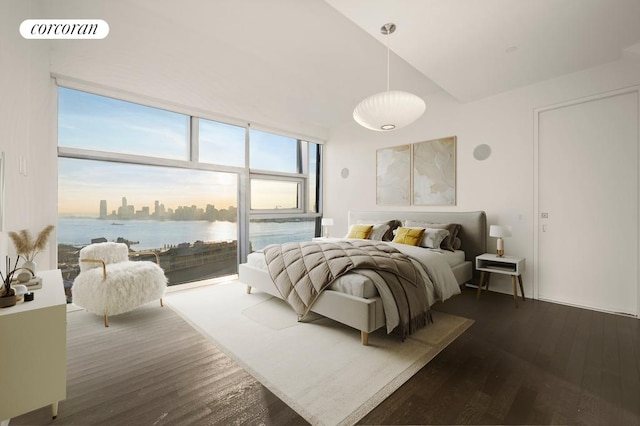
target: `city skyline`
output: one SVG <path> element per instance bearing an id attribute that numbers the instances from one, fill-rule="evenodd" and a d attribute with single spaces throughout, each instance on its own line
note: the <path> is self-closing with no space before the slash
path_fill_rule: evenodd
<path id="1" fill-rule="evenodd" d="M 237 206 L 238 179 L 236 174 L 230 173 L 178 169 L 173 168 L 66 158 L 59 158 L 59 173 L 58 212 L 62 216 L 98 217 L 100 200 L 107 200 L 108 204 L 114 206 L 119 204 L 124 193 L 139 206 L 153 206 L 156 200 L 161 200 L 167 206 L 173 207 L 213 204 L 222 207 Z"/>
<path id="2" fill-rule="evenodd" d="M 100 200 L 98 218 L 102 219 L 131 220 L 129 219 L 148 220 L 207 220 L 211 221 L 220 220 L 233 222 L 237 220 L 237 206 L 229 206 L 219 209 L 213 204 L 209 203 L 203 208 L 196 205 L 186 206 L 167 207 L 158 200 L 154 200 L 154 210 L 151 212 L 150 206 L 143 206 L 137 211 L 134 204 L 129 204 L 127 198 L 123 196 L 117 210 L 114 209 L 109 212 L 108 201 L 104 199 Z"/>

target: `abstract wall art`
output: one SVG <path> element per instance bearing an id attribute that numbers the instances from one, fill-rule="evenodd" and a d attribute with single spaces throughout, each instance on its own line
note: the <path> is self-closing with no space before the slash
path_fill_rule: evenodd
<path id="1" fill-rule="evenodd" d="M 413 205 L 456 205 L 456 136 L 446 138 L 431 140 L 413 144 L 413 170 L 412 174 L 413 190 Z"/>
<path id="2" fill-rule="evenodd" d="M 411 199 L 411 145 L 404 145 L 395 147 L 379 149 L 376 154 L 376 204 L 381 205 L 410 205 Z"/>
<path id="3" fill-rule="evenodd" d="M 428 205 L 449 206 L 456 205 L 456 136 L 451 136 L 417 143 L 387 148 L 378 149 L 376 153 L 376 205 Z"/>

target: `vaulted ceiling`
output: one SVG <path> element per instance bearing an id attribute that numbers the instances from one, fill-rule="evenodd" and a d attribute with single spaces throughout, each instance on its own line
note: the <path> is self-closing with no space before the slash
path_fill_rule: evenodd
<path id="1" fill-rule="evenodd" d="M 393 21 L 399 29 L 388 39 L 391 49 L 391 89 L 410 91 L 428 100 L 433 93 L 444 93 L 459 102 L 467 102 L 618 59 L 626 52 L 640 53 L 640 0 L 180 0 L 129 0 L 121 3 L 108 0 L 50 0 L 43 4 L 49 17 L 106 19 L 110 26 L 110 34 L 104 41 L 56 41 L 52 46 L 52 72 L 114 87 L 269 126 L 284 127 L 322 138 L 327 136 L 331 129 L 350 121 L 353 108 L 362 98 L 386 88 L 386 39 L 380 32 L 381 25 Z"/>
<path id="2" fill-rule="evenodd" d="M 362 0 L 325 0 L 366 32 L 383 42 L 387 39 L 380 32 L 380 26 L 386 22 L 394 22 L 399 27 L 390 40 L 394 52 L 454 97 L 463 102 L 473 101 L 502 92 L 619 59 L 623 51 L 640 42 L 640 1 L 635 0 Z"/>

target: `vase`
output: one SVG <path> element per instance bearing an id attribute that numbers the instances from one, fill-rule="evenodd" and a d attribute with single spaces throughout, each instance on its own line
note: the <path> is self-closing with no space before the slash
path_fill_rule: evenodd
<path id="1" fill-rule="evenodd" d="M 37 266 L 36 262 L 32 261 L 25 261 L 22 265 L 22 266 L 20 267 L 29 269 L 33 274 L 34 278 L 36 276 L 37 270 Z"/>
<path id="2" fill-rule="evenodd" d="M 8 307 L 13 306 L 16 304 L 17 298 L 12 288 L 10 291 L 12 293 L 9 295 L 0 296 L 0 308 L 4 308 Z"/>

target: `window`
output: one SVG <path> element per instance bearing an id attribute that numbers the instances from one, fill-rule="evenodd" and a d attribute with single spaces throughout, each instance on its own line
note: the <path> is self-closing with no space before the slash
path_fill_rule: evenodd
<path id="1" fill-rule="evenodd" d="M 251 178 L 251 210 L 293 210 L 300 209 L 300 196 L 301 186 L 300 181 L 259 179 Z"/>
<path id="2" fill-rule="evenodd" d="M 236 273 L 238 261 L 244 261 L 248 251 L 276 242 L 309 240 L 316 234 L 318 216 L 320 145 L 293 138 L 202 118 L 63 87 L 58 87 L 58 171 L 59 181 L 58 230 L 58 262 L 66 280 L 72 280 L 78 272 L 78 251 L 85 245 L 99 241 L 121 241 L 127 243 L 132 251 L 155 249 L 171 285 Z M 249 230 L 237 225 L 245 222 L 249 218 Z M 249 165 L 246 160 L 247 140 L 249 148 Z"/>
<path id="3" fill-rule="evenodd" d="M 143 250 L 156 250 L 170 285 L 237 273 L 237 174 L 67 158 L 59 158 L 59 189 L 58 246 L 59 265 L 66 279 L 74 279 L 78 272 L 78 248 L 95 242 L 114 241 L 126 243 L 132 252 Z"/>
<path id="4" fill-rule="evenodd" d="M 299 153 L 299 144 L 297 140 L 292 138 L 286 137 L 251 129 L 250 134 L 250 168 L 253 170 L 259 170 L 292 173 L 299 173 L 298 161 Z"/>
<path id="5" fill-rule="evenodd" d="M 203 119 L 199 119 L 199 162 L 221 165 L 241 167 L 245 167 L 245 128 L 212 121 Z"/>
<path id="6" fill-rule="evenodd" d="M 308 211 L 316 213 L 319 212 L 319 193 L 318 189 L 319 175 L 320 144 L 308 143 L 308 156 L 309 160 L 308 173 Z"/>
<path id="7" fill-rule="evenodd" d="M 189 133 L 189 117 L 185 115 L 70 89 L 58 88 L 58 145 L 64 147 L 166 158 L 170 159 L 187 160 L 190 154 Z"/>
<path id="8" fill-rule="evenodd" d="M 315 235 L 315 218 L 303 218 L 287 216 L 279 218 L 267 218 L 263 219 L 257 218 L 252 218 L 250 222 L 250 247 L 251 251 L 260 250 L 270 244 L 279 244 L 289 242 L 295 242 L 310 241 Z"/>

